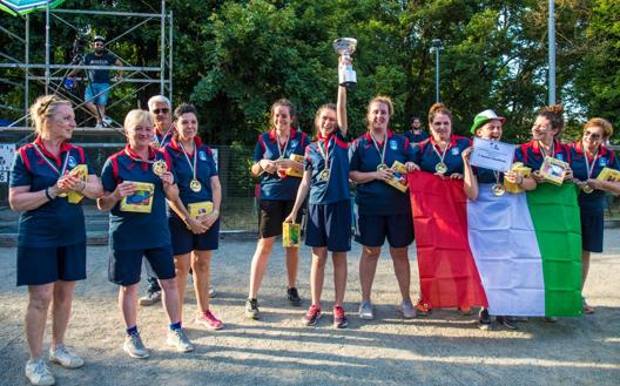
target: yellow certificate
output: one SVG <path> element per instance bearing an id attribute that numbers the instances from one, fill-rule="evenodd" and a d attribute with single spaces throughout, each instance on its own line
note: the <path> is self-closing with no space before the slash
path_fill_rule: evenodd
<path id="1" fill-rule="evenodd" d="M 299 170 L 295 168 L 290 167 L 285 170 L 285 172 L 287 176 L 296 177 L 300 178 L 303 177 L 303 170 Z M 289 158 L 293 161 L 303 163 L 304 159 L 304 156 L 302 155 L 295 154 L 291 154 Z"/>
<path id="2" fill-rule="evenodd" d="M 620 171 L 606 167 L 604 168 L 603 168 L 599 175 L 598 174 L 597 180 L 606 181 L 616 182 L 620 182 Z"/>
<path id="3" fill-rule="evenodd" d="M 281 225 L 283 225 L 283 235 L 282 237 L 283 247 L 300 247 L 300 237 L 301 225 L 299 224 L 285 222 Z"/>
<path id="4" fill-rule="evenodd" d="M 154 195 L 154 184 L 141 182 L 127 181 L 136 185 L 136 191 L 132 195 L 124 197 L 121 202 L 120 210 L 126 212 L 151 213 Z"/>
<path id="5" fill-rule="evenodd" d="M 196 219 L 200 216 L 210 214 L 213 210 L 213 203 L 210 201 L 205 201 L 201 202 L 193 203 L 188 204 L 188 208 L 189 212 L 191 218 Z"/>

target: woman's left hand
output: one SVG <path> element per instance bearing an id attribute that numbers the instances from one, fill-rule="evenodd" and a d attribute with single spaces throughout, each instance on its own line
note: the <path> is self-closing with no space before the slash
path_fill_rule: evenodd
<path id="1" fill-rule="evenodd" d="M 451 174 L 449 178 L 452 179 L 464 179 L 463 174 L 458 173 L 454 173 L 452 174 Z"/>
<path id="2" fill-rule="evenodd" d="M 85 184 L 82 179 L 74 175 L 68 174 L 61 177 L 58 181 L 58 187 L 63 191 L 74 191 L 78 192 L 82 190 Z"/>
<path id="3" fill-rule="evenodd" d="M 564 175 L 564 181 L 568 181 L 573 179 L 573 172 L 571 168 L 569 168 L 565 170 Z"/>
<path id="4" fill-rule="evenodd" d="M 201 218 L 202 224 L 209 230 L 212 226 L 217 220 L 219 216 L 219 211 L 212 211 L 212 212 L 202 217 Z"/>
<path id="5" fill-rule="evenodd" d="M 160 177 L 164 185 L 164 187 L 170 186 L 174 184 L 174 178 L 172 172 L 168 171 L 167 171 L 160 176 Z"/>
<path id="6" fill-rule="evenodd" d="M 595 179 L 588 179 L 585 183 L 591 187 L 592 188 L 598 190 L 604 190 L 604 181 L 599 180 Z"/>
<path id="7" fill-rule="evenodd" d="M 409 161 L 410 162 L 406 162 L 405 165 L 408 172 L 412 172 L 418 170 L 420 170 L 419 166 L 416 163 Z"/>

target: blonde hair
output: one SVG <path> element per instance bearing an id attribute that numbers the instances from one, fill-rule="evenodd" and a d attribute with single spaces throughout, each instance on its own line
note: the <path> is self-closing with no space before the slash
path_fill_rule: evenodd
<path id="1" fill-rule="evenodd" d="M 369 102 L 367 106 L 367 117 L 370 112 L 371 107 L 373 103 L 380 103 L 385 104 L 388 108 L 389 117 L 391 118 L 392 117 L 394 112 L 393 103 L 390 97 L 388 96 L 382 95 L 378 95 L 369 101 Z M 371 123 L 366 117 L 367 123 L 367 127 L 370 131 L 371 127 Z"/>
<path id="2" fill-rule="evenodd" d="M 601 127 L 603 130 L 603 138 L 606 139 L 610 138 L 613 134 L 613 127 L 611 123 L 607 120 L 603 118 L 595 117 L 587 121 L 583 128 L 584 133 L 588 128 L 595 127 Z"/>
<path id="3" fill-rule="evenodd" d="M 37 98 L 30 108 L 30 115 L 35 124 L 35 132 L 38 136 L 42 134 L 45 120 L 55 115 L 57 111 L 58 106 L 65 105 L 72 107 L 71 102 L 61 98 L 56 95 L 45 95 Z"/>
<path id="4" fill-rule="evenodd" d="M 431 126 L 434 119 L 437 115 L 442 114 L 447 116 L 451 119 L 449 120 L 452 121 L 452 114 L 450 110 L 442 103 L 434 103 L 430 108 L 428 114 L 428 120 L 429 126 Z"/>
<path id="5" fill-rule="evenodd" d="M 146 122 L 152 127 L 153 125 L 153 118 L 149 112 L 141 109 L 134 109 L 129 111 L 126 116 L 124 122 L 124 128 L 126 133 L 130 127 L 134 127 L 136 124 Z"/>

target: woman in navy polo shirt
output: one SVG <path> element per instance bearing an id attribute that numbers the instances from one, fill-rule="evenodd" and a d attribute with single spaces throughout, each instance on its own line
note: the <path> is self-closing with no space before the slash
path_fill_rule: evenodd
<path id="1" fill-rule="evenodd" d="M 613 128 L 610 122 L 602 118 L 592 118 L 584 125 L 582 139 L 569 145 L 571 167 L 581 189 L 578 199 L 580 210 L 582 237 L 582 291 L 588 274 L 589 269 L 591 252 L 603 252 L 604 218 L 604 210 L 607 205 L 605 192 L 611 192 L 615 194 L 620 194 L 620 182 L 604 181 L 596 179 L 604 168 L 620 170 L 620 164 L 613 151 L 602 145 L 613 135 Z M 593 308 L 587 304 L 584 297 L 583 304 L 584 312 L 590 314 L 594 312 Z"/>
<path id="2" fill-rule="evenodd" d="M 464 163 L 464 190 L 469 200 L 476 201 L 479 195 L 480 184 L 484 184 L 485 188 L 490 188 L 496 196 L 500 196 L 505 193 L 504 180 L 516 184 L 521 188 L 525 190 L 533 190 L 537 187 L 534 179 L 530 177 L 524 177 L 511 170 L 505 173 L 484 168 L 471 166 L 470 160 L 473 147 L 469 147 L 461 153 Z M 480 138 L 492 141 L 499 141 L 501 140 L 505 118 L 497 115 L 494 111 L 489 109 L 480 113 L 474 118 L 474 122 L 470 129 L 471 133 Z M 480 329 L 485 330 L 491 326 L 491 317 L 487 309 L 482 307 L 479 314 L 479 325 Z M 512 330 L 516 329 L 512 318 L 507 316 L 497 315 L 495 320 L 501 325 Z"/>
<path id="3" fill-rule="evenodd" d="M 565 162 L 570 162 L 570 156 L 568 147 L 560 142 L 559 138 L 564 126 L 563 109 L 561 105 L 544 106 L 539 110 L 535 121 L 531 129 L 532 136 L 532 140 L 517 147 L 515 154 L 515 161 L 521 162 L 526 166 L 532 168 L 532 176 L 539 183 L 543 181 L 538 172 L 546 155 Z M 572 170 L 568 169 L 565 175 L 565 180 L 572 178 Z"/>
<path id="4" fill-rule="evenodd" d="M 64 344 L 64 337 L 70 316 L 74 288 L 77 281 L 86 279 L 86 237 L 84 217 L 81 206 L 72 196 L 78 193 L 89 198 L 97 198 L 102 192 L 101 183 L 87 162 L 84 150 L 69 143 L 76 125 L 71 103 L 51 94 L 37 99 L 30 109 L 32 119 L 35 124 L 36 138 L 34 142 L 20 147 L 17 151 L 10 178 L 9 203 L 13 210 L 23 212 L 20 216 L 17 249 L 17 286 L 29 285 L 29 299 L 25 321 L 26 336 L 30 352 L 30 358 L 26 365 L 25 372 L 32 385 L 54 384 L 54 378 L 42 358 L 42 345 L 49 306 L 52 302 L 53 330 L 49 359 L 67 368 L 78 368 L 84 363 L 80 357 L 68 351 Z M 87 166 L 86 181 L 71 171 L 79 165 Z"/>
<path id="5" fill-rule="evenodd" d="M 349 176 L 357 185 L 356 200 L 358 207 L 358 218 L 356 240 L 363 245 L 359 268 L 360 280 L 362 292 L 362 301 L 359 307 L 359 316 L 363 319 L 373 319 L 374 315 L 371 300 L 371 290 L 382 245 L 387 237 L 402 300 L 399 308 L 405 318 L 415 318 L 415 311 L 410 298 L 410 266 L 407 249 L 414 239 L 411 209 L 408 195 L 385 183 L 394 173 L 391 168 L 394 162 L 398 161 L 406 165 L 408 171 L 414 170 L 416 166 L 412 161 L 411 147 L 408 139 L 388 129 L 389 121 L 393 113 L 393 107 L 390 98 L 383 96 L 376 96 L 368 105 L 367 117 L 368 131 L 353 142 L 351 149 L 350 171 Z"/>
<path id="6" fill-rule="evenodd" d="M 351 247 L 351 208 L 348 183 L 349 167 L 347 135 L 348 127 L 346 112 L 346 87 L 339 86 L 337 105 L 327 104 L 320 107 L 315 116 L 315 125 L 317 140 L 307 147 L 304 164 L 305 171 L 293 209 L 285 221 L 292 222 L 296 219 L 309 191 L 308 216 L 305 244 L 312 247 L 312 260 L 310 280 L 312 303 L 304 317 L 304 323 L 309 326 L 315 326 L 322 315 L 320 302 L 323 287 L 325 267 L 328 251 L 332 252 L 332 259 L 334 267 L 334 276 L 335 298 L 333 310 L 333 325 L 337 328 L 344 328 L 348 325 L 343 306 L 347 275 L 347 253 Z"/>
<path id="7" fill-rule="evenodd" d="M 421 170 L 438 175 L 442 178 L 463 179 L 464 165 L 461 153 L 471 145 L 471 141 L 467 138 L 453 134 L 452 129 L 452 113 L 443 103 L 434 103 L 429 110 L 428 117 L 430 132 L 429 138 L 413 146 L 413 161 L 419 166 Z M 427 315 L 431 310 L 432 305 L 419 301 L 416 306 L 418 315 Z M 461 313 L 467 314 L 471 314 L 471 307 L 460 308 Z"/>
<path id="8" fill-rule="evenodd" d="M 281 98 L 271 106 L 271 119 L 272 129 L 259 135 L 254 154 L 254 163 L 251 168 L 252 174 L 260 179 L 260 198 L 259 203 L 260 209 L 259 238 L 251 265 L 250 285 L 248 299 L 246 303 L 245 314 L 248 318 L 259 319 L 259 313 L 257 296 L 276 237 L 282 233 L 282 223 L 293 208 L 296 194 L 301 178 L 286 175 L 287 168 L 293 168 L 300 172 L 303 170 L 303 164 L 290 159 L 291 154 L 303 155 L 309 140 L 306 134 L 292 127 L 295 114 L 294 108 L 290 101 Z M 286 248 L 286 261 L 288 276 L 287 296 L 292 306 L 301 306 L 301 301 L 296 286 L 298 259 L 298 248 Z"/>
<path id="9" fill-rule="evenodd" d="M 125 148 L 107 159 L 102 169 L 102 182 L 105 193 L 97 202 L 100 210 L 110 210 L 110 256 L 108 277 L 110 281 L 119 285 L 119 304 L 126 327 L 127 334 L 123 348 L 133 358 L 147 358 L 149 354 L 140 337 L 137 326 L 137 296 L 143 256 L 147 258 L 159 279 L 163 292 L 164 306 L 170 321 L 167 343 L 182 352 L 193 351 L 193 346 L 182 330 L 179 298 L 176 284 L 172 247 L 166 212 L 165 197 L 172 201 L 179 200 L 177 187 L 174 182 L 170 159 L 165 152 L 154 149 L 151 145 L 154 132 L 152 117 L 146 110 L 132 110 L 127 114 L 124 124 L 128 143 Z"/>
<path id="10" fill-rule="evenodd" d="M 221 200 L 221 187 L 212 151 L 209 147 L 203 144 L 197 134 L 198 130 L 197 111 L 193 105 L 181 104 L 174 112 L 176 129 L 169 144 L 164 148 L 172 161 L 172 168 L 175 174 L 181 202 L 170 202 L 168 213 L 176 271 L 181 316 L 187 277 L 191 266 L 195 292 L 201 314 L 195 318 L 196 322 L 212 330 L 222 329 L 223 324 L 209 309 L 209 293 L 210 263 L 213 251 L 218 248 L 219 234 L 219 212 Z M 190 213 L 193 206 L 205 212 L 197 218 Z"/>

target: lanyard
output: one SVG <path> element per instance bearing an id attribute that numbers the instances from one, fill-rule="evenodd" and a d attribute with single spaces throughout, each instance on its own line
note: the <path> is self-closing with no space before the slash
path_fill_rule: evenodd
<path id="1" fill-rule="evenodd" d="M 440 163 L 444 163 L 444 159 L 446 154 L 449 147 L 449 145 L 447 144 L 442 153 L 441 155 L 437 150 L 435 145 L 432 145 L 432 147 L 434 151 L 440 159 Z"/>
<path id="2" fill-rule="evenodd" d="M 279 140 L 276 135 L 276 143 L 278 151 L 279 159 L 285 158 L 284 157 L 290 138 L 290 133 L 283 147 L 281 149 Z"/>
<path id="3" fill-rule="evenodd" d="M 599 157 L 598 151 L 594 154 L 592 163 L 590 164 L 588 161 L 588 157 L 586 152 L 584 149 L 584 159 L 586 167 L 587 174 L 587 178 L 585 179 L 590 179 L 596 163 Z"/>
<path id="4" fill-rule="evenodd" d="M 194 162 L 190 161 L 189 157 L 183 146 L 181 142 L 179 140 L 179 144 L 186 159 L 188 163 L 193 174 L 193 180 L 196 180 L 196 173 L 197 167 L 196 169 L 197 161 L 197 155 L 198 149 L 194 145 L 193 161 Z"/>
<path id="5" fill-rule="evenodd" d="M 385 134 L 382 151 L 379 148 L 378 143 L 372 133 L 370 133 L 371 138 L 374 146 L 378 153 L 380 157 L 380 165 L 386 164 L 385 163 L 385 157 L 387 145 L 388 137 L 387 139 L 387 134 Z"/>
<path id="6" fill-rule="evenodd" d="M 319 138 L 317 141 L 317 147 L 319 151 L 319 152 L 324 160 L 324 166 L 323 170 L 328 170 L 329 168 L 329 144 L 330 138 L 328 137 L 325 142 L 325 150 L 321 145 L 321 141 Z"/>
<path id="7" fill-rule="evenodd" d="M 61 176 L 64 175 L 67 167 L 69 156 L 69 152 L 65 155 L 65 159 L 62 166 L 61 170 L 58 169 L 55 164 L 50 161 L 43 153 L 42 151 L 37 144 L 33 144 L 35 149 L 48 165 L 57 173 Z"/>
<path id="8" fill-rule="evenodd" d="M 547 153 L 543 146 L 542 147 L 539 140 L 538 142 L 540 151 L 543 157 L 543 158 L 547 156 Z M 553 158 L 555 154 L 555 142 L 552 142 L 551 149 L 551 157 Z"/>

